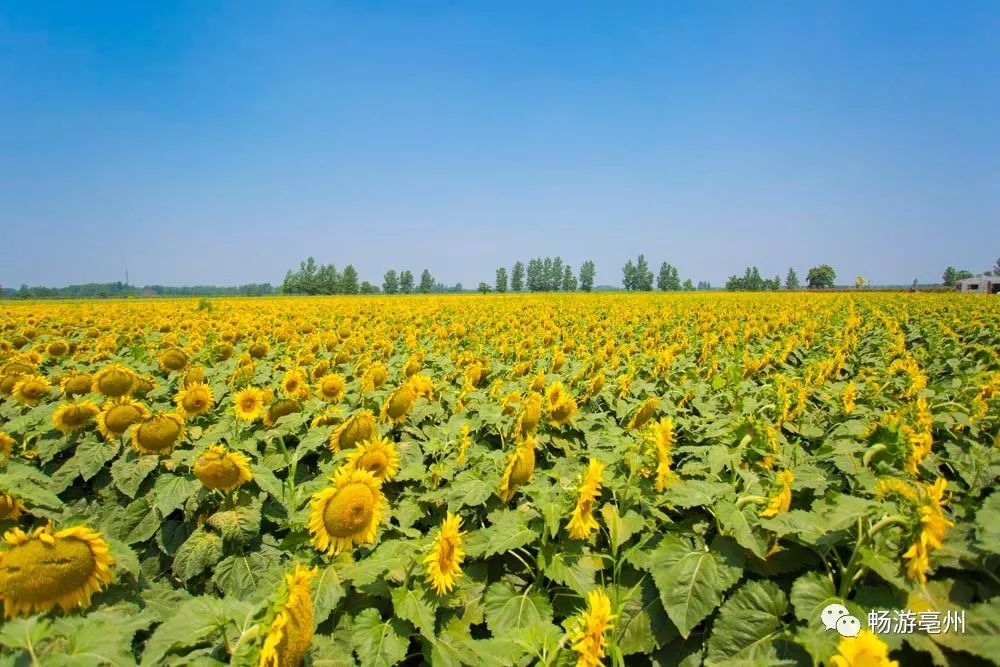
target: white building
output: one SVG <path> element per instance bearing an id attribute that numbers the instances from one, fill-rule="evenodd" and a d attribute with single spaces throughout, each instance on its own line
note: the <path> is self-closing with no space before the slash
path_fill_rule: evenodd
<path id="1" fill-rule="evenodd" d="M 982 275 L 959 280 L 955 284 L 956 291 L 967 293 L 1000 294 L 1000 276 L 989 276 Z"/>

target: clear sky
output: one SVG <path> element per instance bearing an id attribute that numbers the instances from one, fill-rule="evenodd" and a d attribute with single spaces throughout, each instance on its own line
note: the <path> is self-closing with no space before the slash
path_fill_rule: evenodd
<path id="1" fill-rule="evenodd" d="M 379 284 L 385 268 L 430 269 L 443 283 L 492 281 L 495 267 L 537 255 L 559 255 L 576 267 L 588 257 L 597 263 L 597 283 L 620 284 L 624 260 L 643 251 L 655 267 L 667 259 L 686 277 L 718 283 L 752 263 L 766 276 L 829 262 L 844 284 L 860 273 L 877 283 L 936 282 L 947 265 L 982 271 L 1000 254 L 1000 2 L 357 2 L 41 2 L 26 0 L 0 4 L 0 285 L 118 281 L 127 265 L 133 284 L 276 283 L 307 254 L 339 267 L 353 262 L 363 278 Z"/>

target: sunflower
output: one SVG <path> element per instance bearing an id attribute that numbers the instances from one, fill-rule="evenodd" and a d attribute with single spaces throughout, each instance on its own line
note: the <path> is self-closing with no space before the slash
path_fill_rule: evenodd
<path id="1" fill-rule="evenodd" d="M 653 397 L 643 402 L 636 410 L 628 424 L 627 428 L 631 430 L 640 429 L 653 417 L 661 399 Z"/>
<path id="2" fill-rule="evenodd" d="M 542 408 L 542 396 L 536 392 L 532 392 L 524 399 L 523 404 L 515 432 L 516 438 L 523 438 L 535 432 L 540 421 Z"/>
<path id="3" fill-rule="evenodd" d="M 210 411 L 214 403 L 214 398 L 212 390 L 208 385 L 200 382 L 195 382 L 180 390 L 175 397 L 174 401 L 178 408 L 178 412 L 185 418 L 190 418 Z"/>
<path id="4" fill-rule="evenodd" d="M 209 489 L 229 492 L 241 485 L 251 480 L 253 476 L 249 467 L 249 459 L 242 453 L 229 450 L 225 447 L 220 445 L 212 445 L 196 459 L 193 470 L 195 476 Z"/>
<path id="5" fill-rule="evenodd" d="M 0 431 L 0 457 L 5 462 L 9 459 L 15 442 L 13 438 L 8 434 L 6 432 Z"/>
<path id="6" fill-rule="evenodd" d="M 400 424 L 406 419 L 406 415 L 412 407 L 416 399 L 416 395 L 411 385 L 408 383 L 402 385 L 395 389 L 382 407 L 381 414 L 382 419 L 387 420 L 393 424 Z"/>
<path id="7" fill-rule="evenodd" d="M 132 392 L 133 395 L 142 397 L 146 395 L 156 387 L 155 379 L 151 376 L 147 375 L 139 375 L 136 379 L 133 385 Z"/>
<path id="8" fill-rule="evenodd" d="M 264 405 L 264 397 L 263 393 L 259 388 L 249 387 L 242 390 L 235 395 L 233 399 L 234 405 L 234 412 L 237 418 L 244 422 L 251 423 L 259 419 L 263 411 Z"/>
<path id="9" fill-rule="evenodd" d="M 503 503 L 507 503 L 513 497 L 517 487 L 528 482 L 531 478 L 535 465 L 535 441 L 534 437 L 529 437 L 519 443 L 511 454 L 501 480 L 499 495 Z"/>
<path id="10" fill-rule="evenodd" d="M 264 358 L 269 353 L 269 347 L 267 342 L 261 339 L 254 342 L 249 346 L 247 351 L 251 358 L 256 359 Z"/>
<path id="11" fill-rule="evenodd" d="M 74 396 L 88 394 L 91 390 L 93 379 L 90 374 L 74 372 L 70 372 L 61 379 L 60 383 L 60 387 L 64 396 L 70 398 Z"/>
<path id="12" fill-rule="evenodd" d="M 346 380 L 342 375 L 334 373 L 321 376 L 316 388 L 316 395 L 324 401 L 333 403 L 338 402 L 344 397 L 344 392 L 346 384 Z"/>
<path id="13" fill-rule="evenodd" d="M 425 398 L 429 400 L 432 399 L 433 391 L 433 381 L 429 376 L 420 374 L 414 374 L 407 381 L 416 396 Z"/>
<path id="14" fill-rule="evenodd" d="M 82 428 L 92 419 L 100 413 L 98 406 L 91 401 L 69 402 L 62 405 L 54 412 L 52 418 L 55 428 L 64 433 L 68 433 Z"/>
<path id="15" fill-rule="evenodd" d="M 448 512 L 435 538 L 430 552 L 424 559 L 427 583 L 440 595 L 445 595 L 452 590 L 458 577 L 462 574 L 461 566 L 465 553 L 462 548 L 461 517 Z"/>
<path id="16" fill-rule="evenodd" d="M 657 462 L 655 486 L 656 490 L 662 492 L 675 475 L 671 469 L 674 441 L 675 441 L 673 421 L 669 418 L 664 418 L 650 427 L 648 436 L 654 445 Z"/>
<path id="17" fill-rule="evenodd" d="M 576 629 L 571 638 L 573 650 L 578 654 L 576 667 L 597 667 L 603 664 L 602 660 L 605 656 L 607 641 L 605 634 L 611 627 L 611 623 L 615 617 L 611 612 L 611 601 L 603 589 L 598 588 L 587 594 L 587 606 L 578 619 L 576 625 Z"/>
<path id="18" fill-rule="evenodd" d="M 38 404 L 39 402 L 49 390 L 51 385 L 47 378 L 43 376 L 34 374 L 24 376 L 14 385 L 12 395 L 17 401 L 25 405 L 33 406 Z"/>
<path id="19" fill-rule="evenodd" d="M 388 370 L 384 364 L 380 362 L 376 362 L 370 366 L 363 376 L 362 387 L 362 391 L 367 392 L 372 391 L 382 386 L 388 379 L 389 374 Z"/>
<path id="20" fill-rule="evenodd" d="M 779 485 L 776 493 L 770 497 L 767 507 L 760 512 L 759 516 L 764 518 L 773 517 L 777 515 L 788 511 L 791 503 L 791 485 L 795 478 L 794 474 L 790 471 L 784 470 L 777 474 L 777 481 Z"/>
<path id="21" fill-rule="evenodd" d="M 114 364 L 103 368 L 93 376 L 91 390 L 96 393 L 100 393 L 109 398 L 115 398 L 131 394 L 137 378 L 136 372 L 120 364 Z"/>
<path id="22" fill-rule="evenodd" d="M 109 441 L 121 436 L 132 425 L 148 418 L 151 413 L 146 406 L 127 397 L 121 397 L 112 401 L 106 402 L 101 411 L 97 416 L 98 429 L 104 438 Z"/>
<path id="23" fill-rule="evenodd" d="M 356 544 L 370 544 L 375 542 L 378 528 L 387 509 L 387 502 L 381 490 L 381 481 L 367 470 L 341 468 L 334 474 L 331 486 L 314 494 L 311 501 L 311 514 L 308 525 L 309 532 L 313 535 L 313 543 L 318 550 L 333 555 L 352 548 Z"/>
<path id="24" fill-rule="evenodd" d="M 310 424 L 311 429 L 323 426 L 331 426 L 340 424 L 342 422 L 343 418 L 340 408 L 336 407 L 332 407 L 315 417 Z"/>
<path id="25" fill-rule="evenodd" d="M 277 597 L 259 657 L 259 667 L 296 667 L 301 664 L 309 648 L 313 634 L 314 615 L 312 599 L 310 590 L 311 580 L 317 573 L 317 568 L 307 568 L 297 563 L 293 572 L 285 575 L 284 587 Z"/>
<path id="26" fill-rule="evenodd" d="M 868 629 L 862 629 L 856 637 L 842 637 L 837 646 L 838 654 L 830 658 L 828 663 L 830 667 L 899 667 L 899 662 L 895 660 L 889 660 L 887 645 Z"/>
<path id="27" fill-rule="evenodd" d="M 605 466 L 595 459 L 591 459 L 578 491 L 577 502 L 567 526 L 568 533 L 571 539 L 587 539 L 591 533 L 600 526 L 593 515 L 595 502 L 600 493 L 601 487 L 601 477 Z"/>
<path id="28" fill-rule="evenodd" d="M 161 370 L 168 373 L 172 371 L 178 371 L 184 369 L 187 365 L 189 360 L 187 354 L 178 348 L 170 348 L 165 351 L 159 356 L 158 361 Z"/>
<path id="29" fill-rule="evenodd" d="M 46 352 L 49 356 L 56 357 L 61 357 L 67 355 L 71 349 L 70 344 L 64 340 L 56 340 L 49 343 L 46 347 Z"/>
<path id="30" fill-rule="evenodd" d="M 270 428 L 274 426 L 281 417 L 296 413 L 301 412 L 302 406 L 298 401 L 290 399 L 281 399 L 271 403 L 264 415 L 263 421 L 266 426 Z M 265 400 L 267 396 L 265 392 L 264 396 Z"/>
<path id="31" fill-rule="evenodd" d="M 930 556 L 933 551 L 942 548 L 945 535 L 949 527 L 954 526 L 954 522 L 948 520 L 944 513 L 943 507 L 947 502 L 944 497 L 947 481 L 939 477 L 933 485 L 922 484 L 922 500 L 917 508 L 919 519 L 915 540 L 903 555 L 906 565 L 907 578 L 922 584 L 926 583 L 926 576 L 930 569 Z"/>
<path id="32" fill-rule="evenodd" d="M 113 560 L 109 553 L 109 547 L 98 532 L 83 526 L 69 528 L 53 533 L 49 526 L 38 528 L 30 535 L 16 528 L 5 533 L 6 548 L 0 551 L 0 595 L 3 599 L 5 616 L 10 618 L 22 613 L 26 615 L 47 610 L 57 606 L 63 610 L 88 605 L 93 594 L 103 589 L 110 583 Z"/>
<path id="33" fill-rule="evenodd" d="M 376 433 L 371 439 L 359 444 L 354 448 L 345 464 L 350 469 L 361 469 L 369 471 L 382 482 L 386 482 L 392 479 L 399 470 L 400 458 L 399 452 L 392 441 Z"/>
<path id="34" fill-rule="evenodd" d="M 282 393 L 286 398 L 293 399 L 305 399 L 309 397 L 308 375 L 302 369 L 294 368 L 289 370 L 285 373 L 281 382 L 281 389 Z"/>
<path id="35" fill-rule="evenodd" d="M 11 495 L 6 493 L 0 493 L 0 521 L 5 520 L 15 520 L 19 518 L 22 513 L 26 508 L 20 501 Z"/>
<path id="36" fill-rule="evenodd" d="M 175 445 L 179 443 L 184 434 L 184 422 L 182 417 L 175 413 L 158 413 L 141 422 L 132 432 L 132 447 L 143 454 L 152 454 L 165 455 L 170 453 Z"/>
<path id="37" fill-rule="evenodd" d="M 193 366 L 187 370 L 184 377 L 183 384 L 184 387 L 189 387 L 192 385 L 205 382 L 205 376 L 204 369 L 200 366 Z"/>
<path id="38" fill-rule="evenodd" d="M 855 408 L 857 392 L 856 383 L 852 381 L 847 384 L 841 396 L 844 414 L 852 414 Z"/>
<path id="39" fill-rule="evenodd" d="M 348 449 L 371 438 L 375 432 L 376 422 L 374 415 L 370 410 L 362 410 L 349 418 L 334 430 L 329 439 L 329 445 L 332 451 Z"/>
<path id="40" fill-rule="evenodd" d="M 562 382 L 557 380 L 551 384 L 546 393 L 546 397 L 548 404 L 548 412 L 550 418 L 555 425 L 562 426 L 568 424 L 577 409 L 577 405 L 574 399 L 567 394 Z"/>

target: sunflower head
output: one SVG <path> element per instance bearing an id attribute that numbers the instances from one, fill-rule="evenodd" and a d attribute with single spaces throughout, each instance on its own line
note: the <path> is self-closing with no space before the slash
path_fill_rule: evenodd
<path id="1" fill-rule="evenodd" d="M 14 439 L 8 434 L 6 432 L 0 431 L 0 460 L 5 462 L 9 459 L 12 452 L 13 446 L 15 443 Z"/>
<path id="2" fill-rule="evenodd" d="M 282 393 L 286 398 L 293 399 L 305 399 L 309 397 L 308 375 L 302 369 L 294 368 L 285 373 L 281 383 L 281 389 Z"/>
<path id="3" fill-rule="evenodd" d="M 0 493 L 0 521 L 5 520 L 17 520 L 26 508 L 17 498 L 8 493 Z"/>
<path id="4" fill-rule="evenodd" d="M 73 372 L 64 376 L 60 382 L 60 386 L 64 396 L 69 398 L 74 396 L 88 394 L 91 390 L 93 379 L 90 374 Z"/>
<path id="5" fill-rule="evenodd" d="M 132 432 L 132 447 L 144 454 L 168 455 L 184 436 L 184 422 L 181 416 L 175 413 L 160 413 L 152 416 L 139 424 Z"/>
<path id="6" fill-rule="evenodd" d="M 20 403 L 31 406 L 37 405 L 48 392 L 51 386 L 47 378 L 41 375 L 35 374 L 29 374 L 21 377 L 13 387 L 12 396 Z"/>
<path id="7" fill-rule="evenodd" d="M 183 386 L 185 387 L 189 387 L 194 384 L 205 382 L 205 375 L 203 367 L 199 366 L 191 366 L 184 375 Z"/>
<path id="8" fill-rule="evenodd" d="M 659 397 L 655 397 L 646 400 L 637 408 L 628 424 L 628 428 L 633 430 L 642 428 L 654 415 L 660 401 Z"/>
<path id="9" fill-rule="evenodd" d="M 449 511 L 435 538 L 430 551 L 424 559 L 425 571 L 427 582 L 439 595 L 444 595 L 451 591 L 462 572 L 461 564 L 464 559 L 465 553 L 462 548 L 461 518 Z"/>
<path id="10" fill-rule="evenodd" d="M 70 352 L 71 348 L 70 344 L 64 340 L 56 340 L 49 343 L 46 347 L 46 353 L 52 357 L 60 357 L 64 356 Z"/>
<path id="11" fill-rule="evenodd" d="M 92 419 L 100 413 L 100 409 L 93 402 L 87 401 L 71 402 L 61 405 L 53 414 L 52 420 L 55 428 L 64 433 L 69 433 L 81 429 Z"/>
<path id="12" fill-rule="evenodd" d="M 168 373 L 174 371 L 178 371 L 184 369 L 187 365 L 189 361 L 188 356 L 185 352 L 177 347 L 168 349 L 161 354 L 158 360 L 161 370 Z"/>
<path id="13" fill-rule="evenodd" d="M 314 494 L 311 503 L 311 514 L 308 526 L 317 550 L 333 555 L 352 548 L 356 544 L 370 544 L 375 542 L 377 531 L 387 508 L 387 503 L 381 489 L 381 482 L 370 471 L 359 469 L 349 470 L 343 467 L 334 474 L 331 486 Z"/>
<path id="14" fill-rule="evenodd" d="M 86 527 L 80 526 L 54 532 L 48 527 L 38 528 L 30 535 L 16 528 L 4 534 L 5 549 L 0 550 L 0 595 L 3 599 L 5 615 L 8 619 L 17 615 L 44 611 L 57 606 L 63 610 L 88 605 L 93 594 L 103 589 L 110 583 L 113 560 L 109 553 L 109 547 L 98 532 Z"/>
<path id="15" fill-rule="evenodd" d="M 259 419 L 264 409 L 264 395 L 261 389 L 251 387 L 247 387 L 236 394 L 233 399 L 234 407 L 234 412 L 237 418 L 244 422 L 251 423 Z"/>
<path id="16" fill-rule="evenodd" d="M 175 397 L 175 402 L 181 415 L 188 418 L 203 414 L 211 410 L 214 403 L 214 398 L 212 390 L 208 385 L 200 382 L 196 382 L 185 386 L 185 388 L 181 389 Z"/>
<path id="17" fill-rule="evenodd" d="M 104 367 L 93 376 L 91 391 L 99 393 L 110 398 L 115 398 L 131 394 L 137 377 L 136 373 L 130 369 L 120 364 L 115 364 Z"/>
<path id="18" fill-rule="evenodd" d="M 297 667 L 303 660 L 309 648 L 313 635 L 314 613 L 310 590 L 311 580 L 317 573 L 317 568 L 308 569 L 297 563 L 292 573 L 286 574 L 284 585 L 279 591 L 272 606 L 268 627 L 260 653 L 259 667 Z"/>
<path id="19" fill-rule="evenodd" d="M 501 482 L 499 493 L 501 500 L 505 503 L 511 499 L 516 491 L 517 487 L 528 482 L 532 476 L 534 471 L 536 458 L 535 453 L 535 441 L 534 437 L 529 437 L 519 443 L 509 457 Z"/>
<path id="20" fill-rule="evenodd" d="M 196 459 L 193 472 L 206 488 L 229 492 L 252 479 L 252 474 L 249 467 L 249 460 L 243 453 L 231 451 L 220 445 L 212 445 Z"/>
<path id="21" fill-rule="evenodd" d="M 335 451 L 351 448 L 362 442 L 371 439 L 375 432 L 376 422 L 374 414 L 368 410 L 363 410 L 353 415 L 337 427 L 331 435 L 329 442 L 330 448 Z"/>
<path id="22" fill-rule="evenodd" d="M 386 402 L 382 409 L 382 418 L 387 420 L 394 424 L 402 423 L 405 419 L 407 414 L 414 404 L 416 396 L 413 388 L 408 382 L 395 389 Z"/>
<path id="23" fill-rule="evenodd" d="M 146 406 L 127 397 L 121 397 L 112 401 L 106 402 L 101 411 L 97 416 L 97 422 L 100 433 L 109 441 L 122 436 L 130 426 L 148 418 L 151 413 Z"/>
<path id="24" fill-rule="evenodd" d="M 358 445 L 351 453 L 345 465 L 353 469 L 361 469 L 369 471 L 378 479 L 383 482 L 389 481 L 399 471 L 400 455 L 393 442 L 376 433 L 372 438 Z"/>

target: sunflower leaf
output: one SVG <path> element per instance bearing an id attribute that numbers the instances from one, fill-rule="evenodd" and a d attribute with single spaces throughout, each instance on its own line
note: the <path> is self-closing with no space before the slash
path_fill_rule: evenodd
<path id="1" fill-rule="evenodd" d="M 354 618 L 351 633 L 354 639 L 355 652 L 361 665 L 365 667 L 389 667 L 400 662 L 405 658 L 411 631 L 409 624 L 404 620 L 392 618 L 384 622 L 377 609 L 367 608 Z"/>

